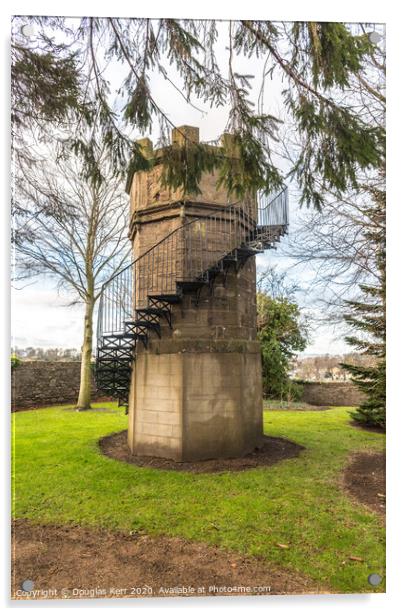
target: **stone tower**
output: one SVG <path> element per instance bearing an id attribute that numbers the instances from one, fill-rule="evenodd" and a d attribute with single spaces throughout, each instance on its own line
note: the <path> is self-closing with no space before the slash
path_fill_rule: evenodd
<path id="1" fill-rule="evenodd" d="M 260 348 L 256 338 L 256 280 L 255 257 L 249 254 L 240 268 L 235 262 L 215 273 L 213 283 L 192 288 L 190 282 L 183 283 L 183 292 L 178 302 L 171 304 L 171 321 L 161 319 L 160 331 L 149 336 L 147 346 L 138 345 L 132 371 L 128 405 L 129 419 L 128 442 L 133 453 L 171 458 L 178 461 L 186 461 L 240 456 L 250 452 L 260 444 L 263 435 L 262 418 L 262 389 Z M 202 243 L 204 253 L 219 255 L 219 247 L 232 242 L 228 204 L 233 202 L 222 188 L 217 189 L 217 176 L 213 173 L 204 173 L 200 182 L 201 194 L 193 195 L 162 188 L 160 180 L 162 167 L 149 139 L 140 142 L 146 156 L 156 158 L 156 163 L 150 171 L 138 171 L 129 184 L 131 211 L 130 234 L 135 258 L 148 253 L 139 264 L 134 286 L 138 306 L 151 293 L 156 294 L 165 274 L 171 244 L 175 241 L 175 263 L 169 265 L 169 272 L 175 271 L 172 281 L 172 298 L 175 292 L 175 283 L 183 277 L 189 266 L 195 268 L 199 258 Z M 179 145 L 186 138 L 199 142 L 199 128 L 183 126 L 173 131 L 172 142 Z M 251 216 L 256 205 L 245 201 L 240 207 Z M 186 235 L 171 232 L 186 224 Z M 220 224 L 213 224 L 211 217 L 219 215 Z M 162 242 L 157 251 L 151 249 L 160 241 Z M 245 217 L 242 229 L 249 224 Z M 151 290 L 149 274 L 152 269 Z"/>

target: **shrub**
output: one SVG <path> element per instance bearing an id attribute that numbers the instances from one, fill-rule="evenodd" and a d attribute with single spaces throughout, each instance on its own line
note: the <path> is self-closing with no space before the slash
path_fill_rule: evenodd
<path id="1" fill-rule="evenodd" d="M 15 355 L 11 355 L 11 368 L 12 370 L 16 368 L 21 364 L 21 360 Z"/>

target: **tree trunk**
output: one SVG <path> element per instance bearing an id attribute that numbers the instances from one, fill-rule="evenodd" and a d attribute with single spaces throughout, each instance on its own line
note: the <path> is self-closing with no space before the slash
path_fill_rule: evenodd
<path id="1" fill-rule="evenodd" d="M 85 307 L 84 332 L 82 350 L 81 364 L 80 387 L 77 408 L 78 411 L 86 410 L 91 408 L 91 392 L 92 378 L 91 365 L 92 347 L 93 325 L 93 317 L 94 303 L 93 299 L 87 299 Z"/>

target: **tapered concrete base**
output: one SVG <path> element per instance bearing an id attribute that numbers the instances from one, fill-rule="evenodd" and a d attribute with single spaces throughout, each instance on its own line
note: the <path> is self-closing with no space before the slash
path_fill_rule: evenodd
<path id="1" fill-rule="evenodd" d="M 244 456 L 260 444 L 263 432 L 262 421 L 262 396 L 260 354 L 259 346 L 256 342 L 237 341 L 237 348 L 225 341 L 217 342 L 205 352 L 183 350 L 194 341 L 180 340 L 181 351 L 153 353 L 147 352 L 139 354 L 133 374 L 131 390 L 129 422 L 129 446 L 134 454 L 165 457 L 178 461 L 189 461 Z M 174 351 L 171 343 L 167 349 Z"/>

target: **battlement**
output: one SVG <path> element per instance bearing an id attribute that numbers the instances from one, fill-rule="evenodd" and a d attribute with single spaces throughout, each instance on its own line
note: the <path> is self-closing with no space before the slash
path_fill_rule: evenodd
<path id="1" fill-rule="evenodd" d="M 163 169 L 162 164 L 166 148 L 160 148 L 154 149 L 152 141 L 147 137 L 136 141 L 141 148 L 143 156 L 149 160 L 153 159 L 154 165 L 150 170 L 138 171 L 128 178 L 126 189 L 130 196 L 131 214 L 146 208 L 170 205 L 184 201 L 190 201 L 196 203 L 206 203 L 219 206 L 227 204 L 235 199 L 230 199 L 224 187 L 217 187 L 218 175 L 217 171 L 203 174 L 200 183 L 200 194 L 194 194 L 186 193 L 181 187 L 175 190 L 162 186 L 161 179 Z M 199 128 L 185 125 L 172 129 L 171 143 L 170 147 L 183 147 L 185 143 L 196 144 L 200 143 L 199 136 Z M 238 156 L 233 143 L 233 136 L 229 133 L 223 133 L 216 144 L 205 144 L 208 148 L 225 152 L 225 156 L 229 156 L 234 159 Z"/>

